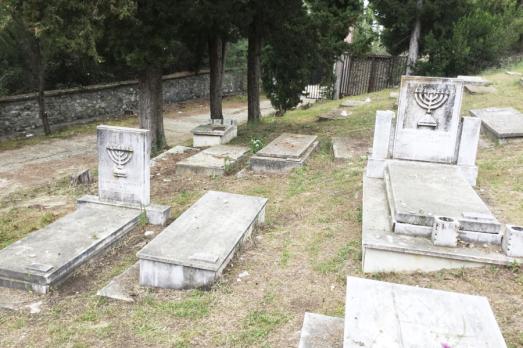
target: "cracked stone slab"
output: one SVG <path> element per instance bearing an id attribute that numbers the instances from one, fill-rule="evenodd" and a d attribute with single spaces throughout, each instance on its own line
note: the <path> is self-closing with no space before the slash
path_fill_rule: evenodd
<path id="1" fill-rule="evenodd" d="M 427 347 L 431 348 L 452 347 L 475 348 L 479 347 L 490 348 L 503 348 L 507 347 L 487 298 L 454 292 L 443 291 L 352 277 L 348 277 L 347 282 L 344 339 L 344 348 L 387 347 Z"/>
<path id="2" fill-rule="evenodd" d="M 104 287 L 97 292 L 97 295 L 103 297 L 126 302 L 134 302 L 134 297 L 138 294 L 139 282 L 139 262 L 136 262 L 135 264 L 125 270 L 125 271 L 111 279 L 109 283 Z"/>

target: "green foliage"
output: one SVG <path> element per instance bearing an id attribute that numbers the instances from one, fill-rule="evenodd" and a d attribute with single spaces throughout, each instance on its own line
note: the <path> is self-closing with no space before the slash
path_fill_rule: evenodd
<path id="1" fill-rule="evenodd" d="M 262 140 L 257 138 L 251 138 L 249 143 L 250 145 L 251 152 L 254 154 L 256 153 L 263 148 L 264 144 Z"/>

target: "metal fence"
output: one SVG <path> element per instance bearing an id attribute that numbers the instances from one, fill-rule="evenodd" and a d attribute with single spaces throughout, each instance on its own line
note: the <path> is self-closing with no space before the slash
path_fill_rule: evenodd
<path id="1" fill-rule="evenodd" d="M 343 55 L 337 65 L 336 71 L 337 77 L 337 84 L 336 88 L 340 90 L 336 94 L 340 97 L 363 94 L 393 87 L 400 84 L 401 76 L 405 74 L 407 62 L 407 56 L 401 56 L 371 55 L 360 57 L 352 57 L 348 55 Z"/>

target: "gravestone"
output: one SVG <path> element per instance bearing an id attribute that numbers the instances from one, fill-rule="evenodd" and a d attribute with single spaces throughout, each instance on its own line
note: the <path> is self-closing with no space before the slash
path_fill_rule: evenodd
<path id="1" fill-rule="evenodd" d="M 189 175 L 198 174 L 212 176 L 220 176 L 232 173 L 237 170 L 246 159 L 249 153 L 249 148 L 243 146 L 221 145 L 217 145 L 206 149 L 192 156 L 182 160 L 176 164 L 176 175 Z"/>
<path id="2" fill-rule="evenodd" d="M 510 107 L 506 108 L 494 108 L 476 109 L 470 110 L 470 114 L 482 120 L 482 130 L 490 137 L 494 140 L 500 143 L 504 143 L 515 140 L 523 139 L 523 114 L 513 108 Z"/>
<path id="3" fill-rule="evenodd" d="M 222 192 L 209 191 L 143 248 L 137 254 L 140 261 L 140 284 L 144 286 L 180 289 L 204 287 L 209 287 L 218 279 L 238 249 L 250 236 L 257 225 L 264 222 L 267 199 L 263 198 Z"/>
<path id="4" fill-rule="evenodd" d="M 251 157 L 250 162 L 251 169 L 256 172 L 280 173 L 287 172 L 297 167 L 303 166 L 306 161 L 310 156 L 313 151 L 317 148 L 318 144 L 317 136 L 311 135 L 294 134 L 288 133 L 283 133 L 266 146 Z"/>
<path id="5" fill-rule="evenodd" d="M 491 85 L 492 83 L 491 81 L 487 80 L 480 76 L 459 75 L 456 79 L 463 81 L 465 85 L 487 86 Z"/>
<path id="6" fill-rule="evenodd" d="M 502 236 L 500 224 L 472 187 L 476 182 L 477 173 L 476 158 L 481 122 L 477 117 L 460 117 L 463 84 L 462 80 L 422 77 L 403 77 L 400 90 L 400 99 L 397 117 L 392 111 L 377 111 L 372 153 L 369 159 L 363 183 L 363 224 L 362 228 L 363 272 L 433 271 L 446 268 L 476 267 L 486 264 L 508 264 L 519 261 L 508 255 L 502 254 L 501 244 Z"/>
<path id="7" fill-rule="evenodd" d="M 193 134 L 193 147 L 203 147 L 219 145 L 228 143 L 237 136 L 237 124 L 236 120 L 211 119 L 208 124 L 198 126 L 191 131 Z"/>
<path id="8" fill-rule="evenodd" d="M 487 94 L 492 94 L 497 92 L 496 88 L 492 86 L 487 86 L 469 85 L 465 85 L 465 90 L 470 94 L 475 95 L 480 94 L 478 95 Z"/>
<path id="9" fill-rule="evenodd" d="M 150 136 L 148 130 L 141 129 L 101 125 L 97 127 L 98 169 L 98 178 L 99 196 L 85 195 L 78 200 L 78 204 L 91 203 L 117 206 L 135 209 L 144 210 L 150 224 L 164 225 L 170 215 L 170 206 L 150 204 L 150 167 L 151 163 L 150 156 Z"/>
<path id="10" fill-rule="evenodd" d="M 488 299 L 484 297 L 404 285 L 353 277 L 348 277 L 347 281 L 344 338 L 343 348 L 400 347 L 427 347 L 440 348 L 444 347 L 493 348 L 507 348 Z"/>

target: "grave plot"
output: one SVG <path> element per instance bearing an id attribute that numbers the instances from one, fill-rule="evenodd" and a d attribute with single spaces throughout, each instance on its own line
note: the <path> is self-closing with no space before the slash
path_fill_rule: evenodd
<path id="1" fill-rule="evenodd" d="M 482 122 L 482 129 L 484 133 L 494 140 L 501 144 L 509 142 L 523 139 L 523 114 L 513 108 L 494 108 L 476 109 L 470 110 L 471 115 L 479 118 Z"/>
<path id="2" fill-rule="evenodd" d="M 237 124 L 235 120 L 213 120 L 211 119 L 208 124 L 198 126 L 191 131 L 193 135 L 193 147 L 203 147 L 219 145 L 228 143 L 237 136 Z"/>
<path id="3" fill-rule="evenodd" d="M 232 173 L 241 167 L 241 166 L 245 161 L 249 153 L 248 147 L 227 145 L 217 145 L 206 149 L 192 156 L 180 161 L 176 165 L 176 175 L 189 175 L 198 174 L 212 176 L 220 176 Z"/>
<path id="4" fill-rule="evenodd" d="M 294 134 L 288 133 L 283 133 L 266 146 L 251 157 L 250 162 L 251 169 L 256 172 L 282 173 L 287 172 L 295 168 L 303 165 L 318 145 L 317 136 L 311 135 Z"/>
<path id="5" fill-rule="evenodd" d="M 170 207 L 150 204 L 149 182 L 150 164 L 150 146 L 149 131 L 145 130 L 119 127 L 99 126 L 97 130 L 97 143 L 99 159 L 98 178 L 99 196 L 84 196 L 78 200 L 78 209 L 72 213 L 14 243 L 0 251 L 0 285 L 31 290 L 41 293 L 45 293 L 65 280 L 78 267 L 122 237 L 140 222 L 144 210 L 150 223 L 163 225 L 170 214 Z"/>
<path id="6" fill-rule="evenodd" d="M 251 234 L 257 225 L 264 222 L 267 199 L 259 197 L 248 196 L 222 192 L 209 191 L 147 245 L 137 253 L 140 264 L 140 285 L 144 286 L 179 289 L 209 287 L 217 280 L 238 249 Z"/>
<path id="7" fill-rule="evenodd" d="M 93 204 L 83 204 L 74 212 L 68 215 L 12 244 L 0 251 L 0 286 L 31 290 L 38 293 L 47 293 L 52 287 L 56 287 L 68 277 L 76 268 L 87 261 L 124 235 L 137 225 L 141 214 L 139 210 Z"/>
<path id="8" fill-rule="evenodd" d="M 368 348 L 375 347 L 400 348 L 423 347 L 438 348 L 447 347 L 486 348 L 505 348 L 507 347 L 487 298 L 459 293 L 417 287 L 353 277 L 347 277 L 347 283 L 345 309 L 345 319 L 310 313 L 306 313 L 302 329 L 299 347 L 321 347 Z"/>
<path id="9" fill-rule="evenodd" d="M 503 234 L 501 225 L 472 187 L 476 183 L 477 167 L 475 163 L 480 129 L 480 119 L 473 117 L 460 117 L 463 83 L 460 79 L 403 77 L 397 119 L 392 111 L 377 111 L 372 154 L 369 159 L 363 185 L 363 216 L 362 237 L 363 255 L 362 260 L 364 272 L 391 272 L 433 271 L 445 268 L 476 267 L 486 264 L 505 265 L 523 260 L 513 257 L 514 253 L 504 253 L 501 244 Z"/>

